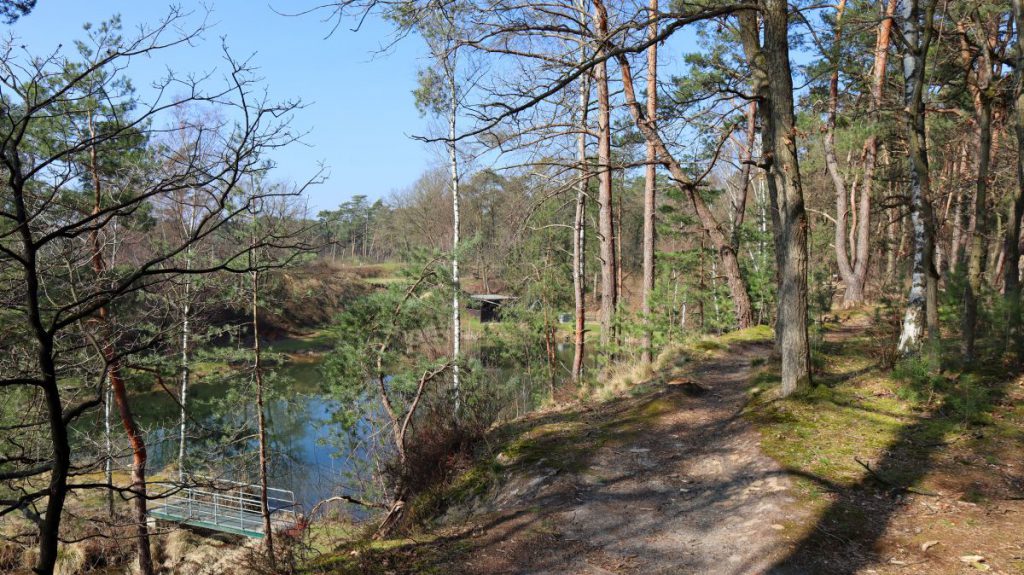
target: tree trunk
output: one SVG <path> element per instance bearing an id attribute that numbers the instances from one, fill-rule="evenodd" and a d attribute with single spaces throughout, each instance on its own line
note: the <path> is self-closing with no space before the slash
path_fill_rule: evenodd
<path id="1" fill-rule="evenodd" d="M 623 195 L 625 194 L 625 169 L 620 170 L 621 177 L 620 192 L 617 196 L 617 207 L 613 214 L 613 224 L 615 252 L 616 294 L 616 299 L 617 305 L 624 298 L 623 279 L 622 250 Z M 615 343 L 617 347 L 621 342 L 621 326 L 617 326 L 615 332 Z"/>
<path id="2" fill-rule="evenodd" d="M 956 171 L 954 162 L 949 170 L 950 174 L 950 181 L 954 182 L 950 193 L 952 203 L 951 210 L 951 235 L 948 248 L 946 269 L 947 275 L 947 280 L 955 270 L 958 264 L 960 255 L 959 254 L 960 240 L 962 233 L 963 214 L 965 209 L 962 194 L 958 186 L 955 182 L 955 177 Z"/>
<path id="3" fill-rule="evenodd" d="M 585 345 L 586 296 L 585 255 L 586 203 L 590 178 L 586 151 L 587 147 L 588 121 L 590 98 L 590 74 L 583 74 L 580 80 L 579 106 L 580 104 L 579 129 L 577 140 L 577 150 L 579 169 L 579 179 L 577 186 L 575 215 L 573 229 L 573 281 L 575 312 L 574 345 L 574 354 L 572 368 L 572 376 L 574 383 L 579 384 L 582 379 Z M 585 39 L 580 40 L 581 60 L 585 60 L 587 51 Z M 576 4 L 582 21 L 586 16 L 584 4 L 581 0 Z"/>
<path id="4" fill-rule="evenodd" d="M 113 448 L 111 422 L 111 405 L 113 401 L 112 389 L 107 378 L 104 390 L 104 429 L 105 451 L 104 473 L 106 482 L 109 486 L 113 484 Z M 112 519 L 115 514 L 114 491 L 108 489 L 107 498 L 108 517 Z"/>
<path id="5" fill-rule="evenodd" d="M 925 132 L 925 116 L 923 102 L 925 74 L 925 60 L 931 37 L 931 6 L 926 10 L 924 31 L 922 35 L 921 15 L 917 0 L 906 0 L 902 5 L 901 18 L 902 33 L 905 41 L 903 60 L 904 95 L 909 146 L 911 221 L 913 232 L 913 261 L 911 273 L 911 285 L 897 349 L 902 355 L 910 354 L 919 350 L 923 339 L 926 322 L 930 323 L 928 316 L 929 302 L 933 297 L 928 285 L 932 260 L 931 221 L 928 199 L 930 183 Z"/>
<path id="6" fill-rule="evenodd" d="M 50 421 L 51 443 L 54 460 L 48 487 L 48 495 L 45 514 L 39 524 L 40 552 L 34 571 L 40 574 L 52 574 L 59 554 L 59 530 L 64 504 L 67 494 L 67 478 L 70 471 L 70 448 L 67 430 L 63 422 L 63 407 L 60 399 L 53 356 L 52 339 L 43 336 L 45 332 L 33 313 L 33 322 L 40 346 L 38 357 L 38 361 L 45 385 L 44 396 Z M 33 253 L 27 272 L 34 266 L 35 257 Z M 37 281 L 29 281 L 30 288 L 33 284 L 38 285 Z M 29 296 L 34 299 L 35 294 Z M 36 307 L 34 301 L 32 307 Z"/>
<path id="7" fill-rule="evenodd" d="M 607 347 L 612 340 L 617 300 L 613 220 L 610 123 L 610 100 L 606 60 L 602 60 L 595 67 L 595 80 L 597 87 L 598 115 L 598 149 L 597 164 L 599 215 L 599 238 L 601 266 L 601 299 L 600 316 L 602 345 Z M 601 1 L 595 1 L 593 15 L 598 41 L 595 57 L 602 58 L 606 55 L 608 36 L 607 13 Z"/>
<path id="8" fill-rule="evenodd" d="M 830 87 L 828 130 L 825 143 L 827 168 L 836 186 L 837 201 L 835 249 L 840 273 L 846 287 L 843 302 L 844 307 L 852 307 L 863 302 L 870 255 L 870 222 L 874 175 L 877 163 L 878 146 L 877 127 L 881 122 L 880 113 L 884 88 L 888 54 L 891 38 L 892 20 L 898 0 L 888 0 L 885 15 L 879 24 L 876 40 L 871 88 L 870 115 L 876 127 L 864 143 L 863 178 L 859 203 L 855 217 L 856 225 L 850 231 L 851 238 L 855 236 L 852 266 L 847 253 L 844 235 L 847 209 L 853 208 L 853 202 L 847 203 L 842 193 L 842 180 L 835 157 L 834 146 L 835 119 L 838 100 L 838 76 L 839 68 L 838 47 L 834 59 L 834 67 Z M 838 46 L 841 32 L 840 24 L 845 1 L 843 0 L 837 12 L 836 31 L 836 41 Z"/>
<path id="9" fill-rule="evenodd" d="M 847 226 L 853 189 L 848 193 L 845 179 L 840 171 L 834 145 L 836 120 L 838 105 L 838 93 L 842 31 L 842 20 L 847 0 L 840 0 L 837 6 L 834 30 L 834 46 L 832 56 L 832 70 L 829 85 L 828 109 L 823 142 L 826 169 L 832 181 L 836 199 L 834 246 L 838 270 L 846 288 L 843 305 L 848 308 L 859 304 L 863 299 L 863 285 L 859 283 L 850 260 L 847 243 Z"/>
<path id="10" fill-rule="evenodd" d="M 555 337 L 556 328 L 551 321 L 550 314 L 550 304 L 546 301 L 542 301 L 543 310 L 544 333 L 545 347 L 548 365 L 548 376 L 549 398 L 553 402 L 555 398 L 556 387 L 557 359 L 557 353 Z"/>
<path id="11" fill-rule="evenodd" d="M 451 57 L 444 58 L 449 92 L 449 137 L 447 143 L 449 158 L 452 198 L 453 229 L 452 268 L 453 295 L 452 304 L 452 337 L 453 353 L 452 374 L 454 398 L 454 414 L 458 417 L 461 402 L 460 377 L 461 334 L 460 303 L 459 247 L 460 239 L 459 175 L 457 151 L 456 147 L 458 98 L 455 73 L 456 69 L 454 52 Z"/>
<path id="12" fill-rule="evenodd" d="M 745 212 L 751 184 L 751 176 L 754 152 L 754 141 L 756 137 L 757 123 L 757 106 L 756 101 L 751 101 L 747 107 L 746 118 L 747 122 L 746 145 L 741 161 L 739 198 L 733 204 L 733 217 L 731 235 L 731 242 L 734 250 L 739 254 L 740 246 L 740 232 L 745 219 Z"/>
<path id="13" fill-rule="evenodd" d="M 655 145 L 648 140 L 646 147 L 645 184 L 644 193 L 642 309 L 643 320 L 645 326 L 642 344 L 642 361 L 649 365 L 653 360 L 653 336 L 651 323 L 652 305 L 651 301 L 655 283 L 655 252 L 656 178 L 656 163 L 657 157 Z M 650 0 L 649 15 L 651 22 L 648 28 L 648 38 L 652 43 L 647 52 L 648 69 L 647 78 L 647 116 L 652 127 L 656 130 L 657 110 L 657 43 L 653 42 L 657 35 L 658 26 L 656 19 L 659 11 L 658 0 Z"/>
<path id="14" fill-rule="evenodd" d="M 967 281 L 965 287 L 965 304 L 962 327 L 962 353 L 965 361 L 969 363 L 976 359 L 978 300 L 986 264 L 984 241 L 988 234 L 989 223 L 987 197 L 992 138 L 992 105 L 989 91 L 992 75 L 992 69 L 987 46 L 980 49 L 982 57 L 978 59 L 973 85 L 970 79 L 973 60 L 965 35 L 969 32 L 960 24 L 963 63 L 965 67 L 965 80 L 972 95 L 977 126 L 978 144 L 976 187 L 974 202 L 974 213 L 975 227 L 971 235 L 968 256 Z M 984 44 L 988 44 L 986 35 Z"/>
<path id="15" fill-rule="evenodd" d="M 186 247 L 185 260 L 186 274 L 184 288 L 184 299 L 182 311 L 181 369 L 180 410 L 179 473 L 179 482 L 184 483 L 186 471 L 185 466 L 187 429 L 186 428 L 187 420 L 186 405 L 188 388 L 190 377 L 189 347 L 190 341 L 190 312 L 191 280 L 187 274 L 191 267 L 191 243 Z"/>
<path id="16" fill-rule="evenodd" d="M 37 248 L 30 224 L 31 216 L 25 201 L 25 182 L 14 169 L 7 174 L 7 184 L 11 192 L 14 220 L 18 223 L 17 230 L 22 248 L 21 261 L 27 301 L 28 317 L 37 345 L 36 360 L 47 417 L 49 421 L 51 454 L 53 458 L 48 485 L 45 511 L 38 524 L 39 553 L 32 571 L 41 575 L 52 575 L 59 553 L 59 532 L 62 514 L 67 495 L 67 480 L 71 465 L 70 446 L 54 359 L 54 339 L 43 323 L 41 300 L 43 295 L 37 258 Z M 19 163 L 16 156 L 13 163 Z"/>
<path id="17" fill-rule="evenodd" d="M 257 267 L 256 246 L 256 238 L 254 234 L 251 239 L 250 254 L 250 260 L 252 288 L 251 314 L 253 337 L 253 374 L 255 387 L 257 419 L 258 456 L 260 492 L 260 507 L 263 523 L 264 543 L 266 547 L 268 560 L 272 569 L 276 569 L 271 514 L 269 506 L 267 469 L 268 465 L 268 456 L 264 402 L 264 384 L 262 375 L 261 349 L 258 322 L 259 271 Z"/>
<path id="18" fill-rule="evenodd" d="M 744 48 L 752 68 L 756 71 L 754 79 L 755 90 L 761 98 L 763 150 L 768 168 L 769 193 L 773 210 L 774 235 L 779 278 L 778 315 L 776 323 L 776 343 L 781 356 L 781 393 L 784 397 L 811 383 L 809 346 L 807 327 L 807 223 L 797 153 L 792 80 L 788 41 L 788 4 L 783 0 L 761 0 L 761 12 L 764 22 L 764 46 L 759 46 L 756 14 L 744 13 L 740 16 Z"/>
<path id="19" fill-rule="evenodd" d="M 131 471 L 131 487 L 135 517 L 139 570 L 142 575 L 154 575 L 152 560 L 147 521 L 147 488 L 145 476 L 147 459 L 147 451 L 143 437 L 135 422 L 131 411 L 127 392 L 121 369 L 121 359 L 116 350 L 109 315 L 109 310 L 105 305 L 98 309 L 96 322 L 101 331 L 101 351 L 104 358 L 112 394 L 133 453 L 133 463 Z M 98 229 L 89 233 L 92 269 L 99 280 L 106 269 Z M 101 213 L 101 183 L 98 171 L 98 161 L 96 149 L 93 145 L 90 149 L 90 170 L 94 191 L 93 215 Z M 95 129 L 91 117 L 89 123 L 90 137 L 95 139 Z"/>
<path id="20" fill-rule="evenodd" d="M 683 192 L 690 201 L 704 230 L 717 250 L 735 309 L 737 325 L 741 330 L 752 325 L 752 310 L 748 293 L 739 266 L 737 254 L 728 236 L 697 190 L 689 175 L 682 167 L 668 149 L 659 133 L 649 120 L 646 113 L 637 102 L 632 77 L 631 67 L 625 56 L 619 54 L 618 59 L 623 82 L 623 91 L 627 104 L 635 123 L 648 142 L 654 146 L 658 161 L 668 169 L 676 186 Z"/>
<path id="21" fill-rule="evenodd" d="M 103 354 L 108 364 L 108 374 L 116 406 L 129 440 L 133 455 L 133 463 L 131 471 L 131 490 L 133 494 L 133 504 L 135 515 L 137 544 L 140 572 L 144 575 L 154 575 L 147 522 L 147 489 L 145 475 L 147 459 L 147 452 L 142 435 L 134 421 L 130 408 L 127 391 L 121 373 L 120 360 L 113 346 L 107 343 L 103 347 Z M 107 321 L 103 310 L 101 310 L 102 325 L 106 325 Z"/>
<path id="22" fill-rule="evenodd" d="M 1024 153 L 1018 152 L 1017 163 L 1017 194 L 1008 218 L 1007 232 L 1005 240 L 1004 297 L 1007 304 L 1009 338 L 1018 363 L 1024 363 L 1024 332 L 1021 311 L 1020 252 L 1021 221 L 1024 216 Z M 1021 37 L 1021 32 L 1024 28 L 1024 0 L 1012 0 L 1013 16 L 1017 33 L 1015 82 L 1013 111 L 1015 118 L 1015 133 L 1019 150 L 1024 150 L 1024 42 Z"/>
<path id="23" fill-rule="evenodd" d="M 770 145 L 765 147 L 772 152 L 771 174 L 776 181 L 781 229 L 776 232 L 780 235 L 779 244 L 782 248 L 781 286 L 778 321 L 781 333 L 782 376 L 781 393 L 784 398 L 811 381 L 807 320 L 807 222 L 805 213 L 796 144 L 796 132 L 793 108 L 793 92 L 788 43 L 788 5 L 785 0 L 764 0 L 764 38 L 769 91 L 767 133 L 771 134 Z"/>
<path id="24" fill-rule="evenodd" d="M 761 44 L 761 33 L 759 23 L 759 11 L 755 10 L 741 11 L 737 16 L 739 23 L 739 34 L 745 57 L 750 68 L 751 92 L 756 95 L 759 101 L 758 111 L 762 120 L 762 166 L 765 170 L 765 185 L 767 189 L 772 226 L 772 235 L 776 264 L 775 270 L 777 291 L 781 296 L 783 290 L 782 273 L 784 265 L 784 250 L 782 228 L 782 219 L 780 210 L 778 181 L 770 171 L 770 162 L 775 154 L 772 148 L 771 117 L 770 110 L 768 106 L 771 95 L 769 91 L 769 77 L 766 61 L 765 50 Z M 781 319 L 781 298 L 777 303 L 775 327 L 775 350 L 781 356 L 783 348 L 783 333 Z"/>

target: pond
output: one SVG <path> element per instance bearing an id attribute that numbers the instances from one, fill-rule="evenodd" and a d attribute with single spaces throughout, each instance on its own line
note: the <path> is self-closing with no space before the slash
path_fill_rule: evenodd
<path id="1" fill-rule="evenodd" d="M 328 392 L 320 371 L 322 355 L 302 353 L 303 341 L 282 340 L 269 347 L 289 352 L 292 358 L 273 369 L 277 376 L 268 378 L 267 429 L 270 448 L 269 483 L 272 487 L 294 491 L 297 500 L 307 510 L 323 499 L 337 494 L 360 495 L 360 485 L 355 476 L 367 466 L 368 454 L 364 446 L 353 448 L 344 439 L 349 437 L 340 425 L 330 420 L 337 405 Z M 208 469 L 219 469 L 225 478 L 255 483 L 256 439 L 251 435 L 255 414 L 253 397 L 226 399 L 244 388 L 238 378 L 248 377 L 222 365 L 211 370 L 198 365 L 195 371 L 204 373 L 195 377 L 187 396 L 189 415 L 189 470 L 201 475 Z M 133 407 L 137 422 L 146 435 L 149 458 L 148 469 L 151 475 L 175 475 L 178 462 L 180 411 L 176 398 L 155 385 L 152 391 L 133 394 Z M 561 344 L 558 351 L 558 358 L 567 374 L 572 358 L 572 345 Z M 504 367 L 495 370 L 495 377 L 509 381 L 516 380 L 515 369 Z M 528 398 L 522 398 L 522 412 L 517 399 L 509 415 L 513 417 L 532 408 Z M 359 423 L 355 437 L 364 439 L 373 433 L 370 424 L 364 421 Z M 125 442 L 118 423 L 113 422 L 117 446 Z M 177 396 L 178 381 L 168 381 L 167 386 Z M 248 425 L 245 433 L 238 432 L 234 438 L 223 430 L 241 430 Z M 125 456 L 117 463 L 126 469 L 131 458 Z M 100 412 L 98 425 L 103 426 Z"/>
<path id="2" fill-rule="evenodd" d="M 327 392 L 320 373 L 321 356 L 305 355 L 294 361 L 288 361 L 274 368 L 275 376 L 267 378 L 266 424 L 270 457 L 268 472 L 270 486 L 293 491 L 297 499 L 307 510 L 318 501 L 338 493 L 349 486 L 351 471 L 367 457 L 361 450 L 341 449 L 335 442 L 345 435 L 339 425 L 330 420 L 336 405 Z M 233 401 L 226 399 L 234 388 L 238 392 L 237 377 L 249 377 L 241 374 L 234 379 L 221 377 L 205 379 L 197 377 L 188 391 L 189 429 L 191 466 L 197 474 L 204 468 L 220 468 L 231 479 L 256 483 L 253 468 L 257 450 L 256 438 L 246 436 L 229 447 L 212 448 L 212 444 L 226 442 L 218 430 L 237 430 L 255 421 L 255 408 L 251 397 Z M 180 410 L 177 400 L 164 391 L 158 390 L 133 397 L 138 425 L 146 432 L 150 472 L 177 465 L 180 433 Z M 202 461 L 207 457 L 224 457 L 217 461 Z M 174 392 L 179 391 L 175 381 Z"/>

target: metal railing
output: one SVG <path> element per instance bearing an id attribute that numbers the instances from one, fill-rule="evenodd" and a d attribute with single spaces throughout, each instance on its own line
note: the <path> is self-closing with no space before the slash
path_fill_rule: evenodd
<path id="1" fill-rule="evenodd" d="M 201 486 L 183 488 L 173 493 L 158 506 L 151 508 L 150 515 L 154 518 L 216 530 L 232 532 L 252 537 L 263 537 L 263 520 L 259 486 L 221 480 L 209 481 L 200 481 Z M 272 528 L 276 531 L 296 527 L 299 519 L 299 509 L 292 491 L 268 487 L 268 507 L 270 511 Z"/>

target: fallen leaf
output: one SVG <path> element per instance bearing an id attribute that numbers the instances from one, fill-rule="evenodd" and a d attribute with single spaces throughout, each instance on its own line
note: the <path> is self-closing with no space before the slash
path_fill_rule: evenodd
<path id="1" fill-rule="evenodd" d="M 965 563 L 973 563 L 977 562 L 980 563 L 985 561 L 984 556 L 978 555 L 965 555 L 960 557 L 960 560 Z"/>
<path id="2" fill-rule="evenodd" d="M 921 544 L 921 550 L 924 552 L 928 550 L 930 548 L 934 546 L 939 544 L 939 541 L 935 540 L 930 540 L 932 541 L 927 541 Z"/>

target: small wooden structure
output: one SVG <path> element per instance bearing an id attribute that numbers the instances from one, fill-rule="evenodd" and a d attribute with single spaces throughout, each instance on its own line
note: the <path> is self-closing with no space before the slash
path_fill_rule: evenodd
<path id="1" fill-rule="evenodd" d="M 498 294 L 474 294 L 469 297 L 473 300 L 479 302 L 480 308 L 480 323 L 497 322 L 501 320 L 501 307 L 510 301 L 515 300 L 514 296 Z"/>

